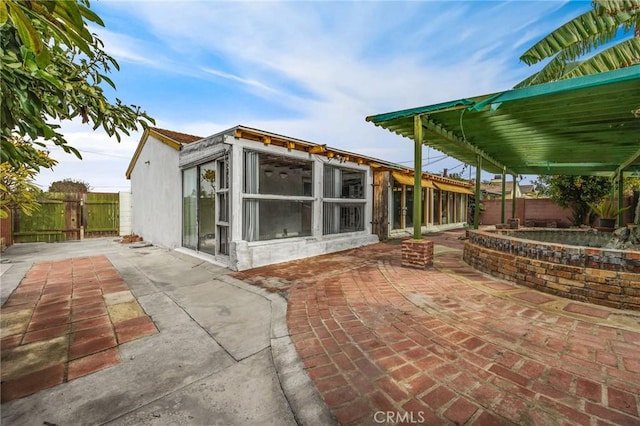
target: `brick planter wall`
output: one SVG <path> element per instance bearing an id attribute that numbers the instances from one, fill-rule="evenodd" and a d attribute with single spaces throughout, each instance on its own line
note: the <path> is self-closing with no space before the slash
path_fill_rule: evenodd
<path id="1" fill-rule="evenodd" d="M 640 252 L 603 249 L 541 242 L 521 239 L 479 231 L 471 231 L 464 248 L 463 257 L 468 264 L 479 270 L 510 281 L 546 292 L 571 299 L 622 309 L 640 310 Z"/>
<path id="2" fill-rule="evenodd" d="M 402 260 L 401 265 L 404 267 L 409 267 L 413 268 L 424 269 L 433 265 L 433 242 L 428 240 L 420 240 L 410 239 L 402 241 Z"/>

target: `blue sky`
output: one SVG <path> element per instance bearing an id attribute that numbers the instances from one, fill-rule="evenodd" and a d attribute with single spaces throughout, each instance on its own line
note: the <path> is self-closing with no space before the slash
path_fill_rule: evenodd
<path id="1" fill-rule="evenodd" d="M 509 89 L 536 70 L 518 61 L 519 55 L 545 34 L 591 7 L 588 1 L 302 1 L 273 2 L 259 1 L 92 1 L 92 7 L 106 23 L 104 28 L 92 27 L 105 44 L 105 50 L 119 61 L 121 70 L 110 75 L 117 87 L 116 96 L 126 103 L 139 105 L 157 120 L 155 126 L 205 137 L 239 124 L 412 166 L 412 142 L 364 121 L 366 116 Z M 60 162 L 52 171 L 42 171 L 35 182 L 45 189 L 53 181 L 69 178 L 87 181 L 95 191 L 128 191 L 130 182 L 123 177 L 142 133 L 126 136 L 120 144 L 88 126 L 75 122 L 62 125 L 69 142 L 84 154 L 81 161 L 52 147 L 52 156 Z M 460 162 L 449 157 L 433 163 L 442 154 L 425 148 L 423 155 L 426 171 L 441 173 L 443 168 L 462 171 Z"/>

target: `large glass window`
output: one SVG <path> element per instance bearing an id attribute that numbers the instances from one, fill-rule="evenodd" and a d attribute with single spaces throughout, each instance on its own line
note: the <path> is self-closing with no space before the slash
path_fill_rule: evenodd
<path id="1" fill-rule="evenodd" d="M 261 241 L 275 239 L 301 237 L 311 235 L 313 202 L 310 198 L 313 194 L 313 163 L 307 160 L 246 150 L 244 154 L 243 239 L 247 241 Z"/>
<path id="2" fill-rule="evenodd" d="M 227 244 L 228 230 L 228 193 L 227 162 L 225 158 L 187 169 L 183 171 L 183 197 L 182 208 L 183 212 L 182 231 L 182 246 L 188 248 L 210 254 L 215 255 L 217 249 L 220 254 L 228 254 Z M 225 241 L 218 241 L 221 236 L 225 238 Z"/>
<path id="3" fill-rule="evenodd" d="M 196 250 L 198 237 L 197 230 L 197 199 L 198 175 L 197 168 L 192 168 L 183 171 L 183 196 L 182 209 L 183 211 L 182 246 Z"/>
<path id="4" fill-rule="evenodd" d="M 199 237 L 198 244 L 198 249 L 203 252 L 214 255 L 216 246 L 215 235 L 215 203 L 216 181 L 216 162 L 211 162 L 198 167 L 200 179 L 199 186 L 198 211 L 198 233 Z"/>
<path id="5" fill-rule="evenodd" d="M 243 239 L 247 241 L 256 241 L 309 236 L 311 235 L 312 201 L 273 200 L 265 199 L 244 199 L 244 214 Z"/>
<path id="6" fill-rule="evenodd" d="M 323 235 L 359 231 L 364 231 L 365 183 L 365 175 L 363 171 L 348 169 L 325 165 L 324 170 L 323 193 L 324 197 L 323 212 Z"/>
<path id="7" fill-rule="evenodd" d="M 292 196 L 312 196 L 312 162 L 305 160 L 251 151 L 245 151 L 245 177 L 244 192 L 248 194 L 258 194 Z"/>

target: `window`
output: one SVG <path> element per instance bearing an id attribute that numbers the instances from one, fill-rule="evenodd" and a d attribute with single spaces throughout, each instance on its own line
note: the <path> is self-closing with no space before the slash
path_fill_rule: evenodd
<path id="1" fill-rule="evenodd" d="M 217 194 L 217 203 L 218 207 L 217 212 L 217 226 L 218 254 L 229 255 L 229 252 L 229 174 L 228 159 L 226 157 L 217 161 L 217 168 L 218 186 L 216 194 Z"/>
<path id="2" fill-rule="evenodd" d="M 323 209 L 323 235 L 360 231 L 364 231 L 365 185 L 365 175 L 363 171 L 348 169 L 325 165 L 324 170 L 323 193 L 324 198 Z"/>
<path id="3" fill-rule="evenodd" d="M 243 239 L 247 241 L 259 241 L 307 236 L 311 235 L 312 226 L 313 194 L 313 163 L 307 160 L 246 150 L 244 154 Z"/>
<path id="4" fill-rule="evenodd" d="M 215 256 L 216 241 L 215 243 L 215 202 L 216 180 L 216 166 L 215 162 L 211 162 L 198 167 L 200 179 L 199 186 L 198 209 L 198 250 Z"/>
<path id="5" fill-rule="evenodd" d="M 206 163 L 183 171 L 183 195 L 182 208 L 183 212 L 182 229 L 182 246 L 216 256 L 216 251 L 221 254 L 228 254 L 228 218 L 229 214 L 228 191 L 228 173 L 226 158 Z M 218 240 L 224 237 L 224 241 Z"/>
<path id="6" fill-rule="evenodd" d="M 198 175 L 197 168 L 191 168 L 183 171 L 183 196 L 182 209 L 183 213 L 182 244 L 185 247 L 196 250 L 197 246 L 197 188 L 198 182 L 197 177 Z"/>

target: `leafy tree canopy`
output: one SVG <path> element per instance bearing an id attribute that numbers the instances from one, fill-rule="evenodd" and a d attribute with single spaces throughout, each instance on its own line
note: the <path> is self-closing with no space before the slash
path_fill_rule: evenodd
<path id="1" fill-rule="evenodd" d="M 52 182 L 49 187 L 48 192 L 76 193 L 86 193 L 91 191 L 91 186 L 86 182 L 80 180 L 68 179 L 64 179 L 64 180 Z"/>
<path id="2" fill-rule="evenodd" d="M 520 60 L 529 65 L 535 64 L 548 58 L 552 58 L 541 70 L 518 84 L 516 87 L 523 87 L 558 80 L 570 78 L 623 68 L 640 63 L 640 0 L 593 0 L 593 9 L 586 12 L 564 24 L 536 43 L 521 56 Z M 616 41 L 613 45 L 600 51 L 588 58 L 580 61 L 586 55 L 612 41 Z"/>
<path id="3" fill-rule="evenodd" d="M 549 196 L 552 200 L 562 207 L 569 208 L 573 211 L 573 215 L 571 219 L 574 225 L 581 225 L 590 222 L 590 215 L 591 209 L 589 205 L 596 203 L 609 194 L 611 190 L 611 182 L 607 177 L 591 176 L 573 176 L 557 175 L 555 176 L 539 176 L 535 183 L 536 187 L 545 195 Z"/>
<path id="4" fill-rule="evenodd" d="M 41 206 L 38 201 L 41 191 L 33 182 L 37 171 L 29 166 L 25 163 L 18 167 L 13 167 L 9 162 L 2 162 L 0 165 L 0 217 L 7 217 L 7 212 L 13 208 L 17 208 L 27 215 L 30 215 Z M 38 157 L 32 160 L 46 167 L 51 167 L 56 164 L 56 161 L 50 158 L 47 152 L 44 151 L 31 149 L 29 152 Z M 15 138 L 8 142 L 18 149 L 23 149 L 25 145 L 30 145 Z"/>
<path id="5" fill-rule="evenodd" d="M 94 130 L 102 127 L 109 136 L 115 136 L 119 142 L 122 134 L 128 135 L 140 126 L 144 127 L 155 121 L 137 106 L 124 104 L 120 99 L 110 102 L 102 88 L 105 84 L 115 90 L 115 84 L 107 75 L 114 69 L 119 70 L 116 60 L 105 53 L 102 41 L 88 30 L 88 22 L 103 26 L 101 19 L 92 11 L 88 0 L 50 1 L 0 0 L 0 89 L 2 96 L 0 101 L 1 143 L 0 160 L 16 168 L 26 166 L 37 171 L 41 167 L 50 168 L 52 164 L 41 159 L 37 152 L 45 141 L 51 141 L 65 151 L 81 158 L 80 153 L 68 143 L 63 135 L 57 131 L 60 126 L 56 122 L 81 117 L 84 123 L 90 123 Z M 16 136 L 30 142 L 16 145 L 10 142 Z"/>

